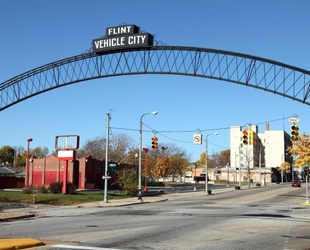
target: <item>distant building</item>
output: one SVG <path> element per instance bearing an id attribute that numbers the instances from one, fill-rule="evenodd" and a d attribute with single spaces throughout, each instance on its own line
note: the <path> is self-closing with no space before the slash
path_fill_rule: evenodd
<path id="1" fill-rule="evenodd" d="M 276 168 L 280 167 L 283 162 L 287 162 L 292 163 L 292 156 L 287 152 L 287 148 L 292 145 L 289 135 L 283 130 L 273 131 L 269 130 L 269 124 L 266 124 L 266 128 L 264 133 L 259 133 L 257 125 L 247 125 L 246 127 L 236 126 L 232 126 L 230 129 L 230 148 L 231 152 L 230 157 L 230 167 L 231 171 L 238 170 L 241 168 L 241 170 L 251 169 L 254 174 L 258 171 L 272 175 L 271 178 L 272 181 L 279 181 L 279 174 Z"/>
<path id="2" fill-rule="evenodd" d="M 22 170 L 16 169 L 8 166 L 2 165 L 0 165 L 0 174 L 17 174 L 22 172 Z"/>

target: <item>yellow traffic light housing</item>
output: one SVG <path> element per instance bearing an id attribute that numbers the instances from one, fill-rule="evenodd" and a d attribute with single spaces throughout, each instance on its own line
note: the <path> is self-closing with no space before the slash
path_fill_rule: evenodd
<path id="1" fill-rule="evenodd" d="M 158 138 L 155 136 L 153 136 L 152 139 L 152 148 L 154 149 L 158 149 Z"/>
<path id="2" fill-rule="evenodd" d="M 255 135 L 254 131 L 251 130 L 250 133 L 250 145 L 254 145 L 255 143 Z"/>
<path id="3" fill-rule="evenodd" d="M 298 139 L 298 134 L 299 136 L 298 131 L 299 129 L 297 125 L 295 125 L 295 122 L 292 126 L 291 124 L 291 141 L 297 141 Z"/>
<path id="4" fill-rule="evenodd" d="M 242 141 L 244 145 L 248 145 L 248 130 L 246 129 L 244 129 L 242 133 Z"/>

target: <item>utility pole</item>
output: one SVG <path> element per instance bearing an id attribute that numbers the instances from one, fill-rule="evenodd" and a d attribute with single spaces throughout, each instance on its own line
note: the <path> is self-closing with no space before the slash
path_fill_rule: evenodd
<path id="1" fill-rule="evenodd" d="M 107 174 L 108 170 L 108 164 L 109 146 L 109 134 L 110 122 L 111 116 L 110 118 L 110 113 L 107 113 L 107 119 L 106 117 L 107 122 L 106 139 L 106 148 L 105 165 L 105 170 L 103 180 L 104 178 L 104 202 L 107 203 L 108 203 L 107 193 L 108 185 L 108 180 L 109 178 Z"/>

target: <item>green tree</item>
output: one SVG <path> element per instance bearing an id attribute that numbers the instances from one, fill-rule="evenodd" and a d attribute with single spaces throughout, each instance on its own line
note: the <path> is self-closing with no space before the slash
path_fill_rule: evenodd
<path id="1" fill-rule="evenodd" d="M 136 177 L 136 171 L 133 169 L 123 169 L 125 170 L 117 171 L 118 177 L 117 181 L 116 182 L 121 188 L 123 191 L 125 195 L 134 196 L 136 196 L 138 193 L 138 185 Z"/>
<path id="2" fill-rule="evenodd" d="M 42 158 L 47 157 L 49 153 L 49 149 L 46 147 L 37 147 L 31 150 L 30 151 L 31 154 L 29 155 L 33 155 L 38 158 Z"/>
<path id="3" fill-rule="evenodd" d="M 14 157 L 15 149 L 10 146 L 2 146 L 4 147 L 0 148 L 0 156 L 1 164 L 7 165 L 12 167 L 13 165 L 14 158 L 15 156 Z"/>

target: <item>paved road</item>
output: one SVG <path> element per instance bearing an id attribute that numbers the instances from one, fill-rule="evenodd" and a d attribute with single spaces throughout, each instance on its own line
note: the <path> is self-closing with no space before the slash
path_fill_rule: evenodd
<path id="1" fill-rule="evenodd" d="M 74 207 L 55 208 L 47 207 L 38 209 L 39 217 L 21 221 L 1 223 L 1 238 L 23 237 L 40 239 L 44 242 L 53 244 L 40 249 L 164 249 L 280 249 L 310 249 L 309 227 L 310 223 L 310 206 L 301 205 L 305 200 L 305 187 L 299 188 L 293 188 L 288 185 L 271 185 L 266 187 L 238 190 L 231 189 L 219 190 L 208 196 L 202 192 L 181 193 L 165 196 L 169 200 L 164 202 L 136 204 L 117 207 L 102 206 L 98 203 L 86 204 L 80 208 Z M 161 196 L 153 199 L 160 202 Z"/>

